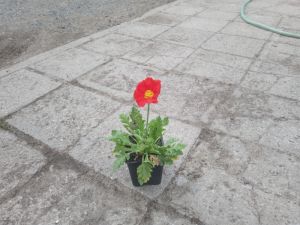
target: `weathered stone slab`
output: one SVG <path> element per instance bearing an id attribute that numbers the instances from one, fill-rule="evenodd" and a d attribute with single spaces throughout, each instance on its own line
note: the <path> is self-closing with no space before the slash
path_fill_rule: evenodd
<path id="1" fill-rule="evenodd" d="M 300 18 L 290 16 L 287 16 L 283 17 L 279 25 L 279 27 L 283 28 L 285 30 L 297 33 L 300 29 Z M 299 44 L 299 39 L 298 42 Z"/>
<path id="2" fill-rule="evenodd" d="M 154 198 L 161 194 L 164 189 L 169 183 L 171 179 L 175 174 L 190 149 L 196 140 L 200 132 L 200 129 L 175 120 L 171 120 L 166 132 L 165 141 L 171 137 L 177 138 L 187 145 L 184 151 L 184 155 L 179 158 L 172 166 L 165 166 L 161 185 L 157 186 L 147 186 L 135 188 L 131 183 L 129 173 L 126 167 L 122 167 L 117 173 L 113 173 L 112 166 L 114 159 L 112 152 L 114 144 L 109 141 L 108 137 L 113 129 L 121 129 L 121 124 L 119 121 L 119 114 L 128 112 L 131 109 L 127 107 L 123 107 L 116 113 L 102 123 L 87 135 L 79 140 L 76 146 L 70 151 L 70 155 L 79 161 L 108 177 L 112 179 L 116 179 L 125 185 L 151 198 Z M 151 117 L 155 117 L 153 113 Z"/>
<path id="3" fill-rule="evenodd" d="M 60 85 L 60 83 L 50 79 L 37 73 L 23 69 L 19 71 L 4 77 L 0 79 L 0 117 L 3 117 L 17 110 L 33 101 L 39 97 L 54 89 Z"/>
<path id="4" fill-rule="evenodd" d="M 234 177 L 227 174 L 222 169 L 208 168 L 201 168 L 198 161 L 202 159 L 192 157 L 178 175 L 172 184 L 160 199 L 163 202 L 169 204 L 185 215 L 197 218 L 205 224 L 226 224 L 239 225 L 243 224 L 248 225 L 258 225 L 259 221 L 257 213 L 254 207 L 254 203 L 251 196 L 251 187 L 242 184 Z"/>
<path id="5" fill-rule="evenodd" d="M 256 145 L 244 142 L 239 139 L 235 137 L 231 137 L 227 135 L 218 134 L 210 130 L 202 130 L 200 141 L 200 144 L 192 155 L 194 159 L 194 166 L 190 165 L 186 173 L 188 177 L 197 177 L 201 175 L 201 171 L 200 167 L 217 168 L 222 170 L 230 175 L 237 176 L 243 174 L 248 165 L 252 155 L 256 153 L 257 149 Z M 199 164 L 197 167 L 196 160 L 198 160 Z"/>
<path id="6" fill-rule="evenodd" d="M 182 216 L 181 215 L 170 210 L 164 210 L 160 209 L 154 205 L 148 210 L 148 211 L 144 219 L 141 224 L 146 225 L 197 225 L 195 224 L 200 225 L 200 224 L 196 222 L 192 222 L 191 220 L 186 217 Z"/>
<path id="7" fill-rule="evenodd" d="M 51 147 L 59 151 L 64 151 L 69 146 L 75 143 L 81 136 L 86 134 L 94 127 L 98 126 L 101 120 L 110 115 L 120 104 L 110 99 L 98 95 L 78 87 L 70 86 L 64 86 L 26 108 L 20 111 L 7 121 L 11 124 L 24 132 L 45 143 Z"/>
<path id="8" fill-rule="evenodd" d="M 125 223 L 130 224 L 139 224 L 146 209 L 147 200 L 130 193 L 125 193 L 120 190 L 115 190 L 103 183 L 99 183 L 80 177 L 80 173 L 76 172 L 67 162 L 63 161 L 50 166 L 48 170 L 44 171 L 16 196 L 0 206 L 0 217 L 4 224 L 38 224 L 42 225 L 51 224 L 72 224 L 76 225 L 83 224 L 89 224 L 93 225 L 100 224 L 109 224 L 116 225 Z"/>
<path id="9" fill-rule="evenodd" d="M 259 60 L 255 61 L 255 62 L 251 68 L 251 70 L 261 72 L 281 75 L 282 76 L 299 76 L 300 72 L 300 67 L 299 69 L 300 61 L 300 47 L 282 43 L 277 43 L 269 42 L 265 47 L 259 57 Z"/>
<path id="10" fill-rule="evenodd" d="M 155 13 L 139 20 L 139 22 L 151 24 L 161 25 L 170 26 L 174 26 L 181 22 L 187 18 L 187 16 L 181 15 L 174 15 L 163 13 Z"/>
<path id="11" fill-rule="evenodd" d="M 262 91 L 260 92 L 268 91 L 276 82 L 278 78 L 275 75 L 262 73 L 256 72 L 248 72 L 243 81 L 241 84 L 241 86 L 255 91 Z"/>
<path id="12" fill-rule="evenodd" d="M 228 12 L 232 12 L 239 13 L 240 11 L 240 1 L 235 1 L 231 2 L 218 2 L 218 3 L 214 5 L 212 4 L 209 8 L 220 11 Z"/>
<path id="13" fill-rule="evenodd" d="M 276 4 L 278 5 L 273 5 L 267 9 L 269 10 L 267 11 L 276 12 L 290 16 L 300 17 L 300 7 L 296 4 Z"/>
<path id="14" fill-rule="evenodd" d="M 296 77 L 286 77 L 278 80 L 278 82 L 272 86 L 272 87 L 268 92 L 268 93 L 294 99 L 300 101 L 300 78 Z"/>
<path id="15" fill-rule="evenodd" d="M 228 21 L 212 19 L 196 17 L 192 17 L 192 18 L 186 20 L 177 26 L 181 27 L 186 28 L 204 30 L 202 31 L 216 32 L 222 29 L 228 22 Z"/>
<path id="16" fill-rule="evenodd" d="M 78 80 L 81 84 L 95 89 L 126 101 L 131 101 L 133 98 L 133 91 L 139 81 L 143 80 L 147 76 L 159 77 L 163 72 L 158 70 L 151 67 L 143 66 L 126 60 L 122 60 L 116 59 L 111 62 L 104 65 L 92 71 Z"/>
<path id="17" fill-rule="evenodd" d="M 238 15 L 237 13 L 233 12 L 227 12 L 216 10 L 210 9 L 206 9 L 206 10 L 202 12 L 197 15 L 199 17 L 213 19 L 217 19 L 225 21 L 226 20 L 231 20 L 235 19 Z"/>
<path id="18" fill-rule="evenodd" d="M 214 36 L 205 43 L 204 43 L 202 47 L 206 49 L 211 50 L 219 51 L 227 53 L 234 54 L 247 57 L 253 57 L 259 52 L 262 47 L 264 43 L 264 41 L 240 36 L 234 36 L 221 34 L 217 34 Z"/>
<path id="19" fill-rule="evenodd" d="M 203 78 L 207 78 L 212 80 L 214 81 L 221 82 L 229 84 L 232 84 L 239 83 L 245 72 L 244 70 L 237 69 L 230 66 L 222 65 L 204 61 L 199 57 L 190 57 L 176 67 L 175 70 L 184 73 L 195 75 Z"/>
<path id="20" fill-rule="evenodd" d="M 152 43 L 148 45 L 144 48 L 140 50 L 131 52 L 125 56 L 124 57 L 124 58 L 137 62 L 143 63 L 163 69 L 169 70 L 173 68 L 181 62 L 194 51 L 192 48 L 190 48 L 170 43 L 156 41 L 156 42 Z"/>
<path id="21" fill-rule="evenodd" d="M 142 48 L 145 44 L 145 42 L 134 38 L 118 34 L 109 34 L 105 36 L 82 45 L 83 48 L 101 53 L 105 55 L 114 56 L 119 56 L 123 55 L 132 50 Z"/>
<path id="22" fill-rule="evenodd" d="M 237 89 L 227 101 L 223 104 L 218 106 L 219 113 L 228 114 L 233 116 L 237 116 L 259 118 L 273 118 L 276 120 L 284 119 L 287 120 L 295 120 L 300 119 L 300 106 L 299 102 L 261 93 L 254 93 L 245 89 Z"/>
<path id="23" fill-rule="evenodd" d="M 147 39 L 151 39 L 170 28 L 169 26 L 152 24 L 137 22 L 132 22 L 127 24 L 126 24 L 117 29 L 117 31 L 118 33 L 136 37 L 141 38 Z"/>
<path id="24" fill-rule="evenodd" d="M 85 51 L 87 50 L 72 48 L 74 49 L 67 50 L 63 52 L 48 58 L 45 60 L 33 65 L 31 67 L 48 75 L 60 78 L 69 81 L 74 79 L 94 68 L 99 65 L 103 64 L 109 60 L 109 57 L 105 56 L 93 52 Z"/>
<path id="25" fill-rule="evenodd" d="M 220 64 L 226 66 L 230 66 L 239 69 L 244 70 L 248 69 L 252 61 L 252 60 L 248 58 L 235 55 L 228 54 L 220 52 L 212 51 L 207 50 L 202 48 L 200 48 L 194 52 L 191 56 L 192 57 L 197 57 L 206 62 Z"/>
<path id="26" fill-rule="evenodd" d="M 292 17 L 284 16 L 278 26 L 279 27 L 284 30 L 289 32 L 298 33 L 300 29 L 300 19 L 295 17 Z M 288 44 L 300 47 L 300 43 L 299 39 L 295 38 L 292 38 L 284 36 L 278 34 L 274 34 L 271 39 L 277 42 Z"/>
<path id="27" fill-rule="evenodd" d="M 295 200 L 299 194 L 299 179 L 297 173 L 300 164 L 298 159 L 283 153 L 278 152 L 274 149 L 261 146 L 255 143 L 245 142 L 238 139 L 224 135 L 217 134 L 212 131 L 204 129 L 200 136 L 200 144 L 189 156 L 174 181 L 160 199 L 165 204 L 170 204 L 178 210 L 186 215 L 197 218 L 205 224 L 271 224 L 276 223 L 276 219 L 284 224 L 287 220 L 297 224 L 299 217 L 299 206 Z"/>
<path id="28" fill-rule="evenodd" d="M 180 27 L 175 27 L 165 32 L 157 37 L 158 40 L 161 40 L 174 42 L 185 45 L 192 48 L 196 48 L 198 47 L 212 35 L 212 33 L 211 32 L 203 31 L 197 29 L 193 29 Z"/>
<path id="29" fill-rule="evenodd" d="M 251 70 L 253 71 L 265 73 L 269 73 L 282 76 L 299 76 L 300 72 L 298 67 L 300 64 L 300 57 L 297 57 L 293 56 L 293 57 L 284 55 L 286 56 L 282 57 L 282 61 L 280 62 L 276 62 L 259 60 L 255 61 L 255 63 L 251 66 Z"/>
<path id="30" fill-rule="evenodd" d="M 270 37 L 272 33 L 268 31 L 263 30 L 250 25 L 244 22 L 233 22 L 229 24 L 223 29 L 222 29 L 221 33 L 232 35 L 236 35 L 259 39 L 266 40 Z"/>
<path id="31" fill-rule="evenodd" d="M 170 14 L 181 15 L 187 16 L 191 16 L 204 10 L 204 8 L 197 8 L 186 5 L 176 5 L 169 7 L 162 10 L 162 12 Z"/>
<path id="32" fill-rule="evenodd" d="M 300 224 L 300 210 L 299 203 L 296 202 L 295 199 L 290 199 L 282 198 L 276 195 L 268 194 L 258 190 L 256 190 L 254 196 L 257 203 L 257 209 L 260 214 L 260 224 L 264 225 L 275 224 Z"/>
<path id="33" fill-rule="evenodd" d="M 157 112 L 176 118 L 186 120 L 195 123 L 204 122 L 208 122 L 207 120 L 210 116 L 210 112 L 219 102 L 224 100 L 231 92 L 232 87 L 229 85 L 217 83 L 184 74 L 172 74 L 174 73 L 165 75 L 160 77 L 162 84 L 162 92 L 159 98 L 159 104 L 153 105 L 152 109 L 153 109 Z"/>
<path id="34" fill-rule="evenodd" d="M 28 181 L 46 162 L 46 160 L 44 156 L 36 150 L 29 146 L 23 141 L 19 139 L 14 135 L 0 129 L 0 181 L 1 179 L 0 188 L 0 199 L 15 188 L 20 187 Z"/>
<path id="35" fill-rule="evenodd" d="M 228 115 L 227 117 L 225 114 L 223 118 L 217 118 L 213 120 L 211 127 L 211 129 L 218 131 L 222 131 L 223 132 L 240 138 L 244 140 L 251 141 L 258 141 L 262 135 L 266 132 L 268 128 L 273 122 L 271 119 L 264 118 L 252 118 L 248 117 L 232 116 Z"/>
<path id="36" fill-rule="evenodd" d="M 283 60 L 293 56 L 294 57 L 300 57 L 300 47 L 283 43 L 269 42 L 264 48 L 262 52 L 259 57 L 260 59 L 273 62 L 284 62 Z"/>
<path id="37" fill-rule="evenodd" d="M 259 143 L 274 148 L 287 152 L 297 155 L 299 158 L 300 154 L 299 148 L 300 144 L 300 122 L 291 120 L 289 121 L 280 121 L 275 124 L 268 129 L 268 132 L 265 133 L 260 140 Z"/>
<path id="38" fill-rule="evenodd" d="M 256 147 L 255 154 L 251 154 L 251 159 L 247 168 L 243 174 L 243 178 L 252 185 L 267 193 L 272 193 L 272 194 L 286 198 L 296 199 L 300 192 L 300 179 L 298 175 L 300 168 L 300 162 L 294 157 L 290 155 L 279 152 L 274 149 L 257 145 Z"/>
<path id="39" fill-rule="evenodd" d="M 64 197 L 64 193 L 72 186 L 79 177 L 79 173 L 76 172 L 69 167 L 65 165 L 61 165 L 57 166 L 51 165 L 48 171 L 43 171 L 36 177 L 13 198 L 0 205 L 0 221 L 4 221 L 4 224 L 43 224 L 38 221 L 42 215 L 48 212 L 50 208 Z M 46 222 L 49 224 L 49 221 L 43 221 Z"/>
<path id="40" fill-rule="evenodd" d="M 281 18 L 281 17 L 279 14 L 275 13 L 271 13 L 265 10 L 257 11 L 258 10 L 253 10 L 253 12 L 249 11 L 251 12 L 247 13 L 248 17 L 249 17 L 253 20 L 270 26 L 274 26 L 276 27 L 279 22 Z M 238 15 L 234 21 L 237 22 L 244 22 L 242 18 L 239 16 Z M 251 7 L 255 5 L 256 4 L 262 4 L 266 3 L 261 1 L 259 2 L 251 2 Z M 250 26 L 252 25 L 247 25 Z"/>

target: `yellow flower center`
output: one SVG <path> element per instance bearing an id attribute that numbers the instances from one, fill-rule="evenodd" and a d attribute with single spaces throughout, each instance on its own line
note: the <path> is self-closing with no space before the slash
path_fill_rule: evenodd
<path id="1" fill-rule="evenodd" d="M 151 90 L 146 90 L 146 92 L 144 94 L 144 98 L 147 99 L 152 98 L 154 96 L 154 92 Z"/>

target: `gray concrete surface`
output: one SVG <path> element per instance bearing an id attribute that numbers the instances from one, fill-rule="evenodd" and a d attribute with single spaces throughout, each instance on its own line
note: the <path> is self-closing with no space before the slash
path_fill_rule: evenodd
<path id="1" fill-rule="evenodd" d="M 141 15 L 151 9 L 174 0 L 75 0 L 71 1 L 67 0 L 8 0 L 0 0 L 0 68 L 6 67 L 14 63 L 19 62 L 32 56 L 77 39 L 132 19 Z"/>
<path id="2" fill-rule="evenodd" d="M 283 37 L 254 28 L 241 22 L 238 13 L 240 6 L 240 0 L 179 0 L 149 12 L 141 17 L 134 20 L 91 35 L 47 52 L 0 71 L 0 225 L 64 224 L 107 225 L 131 224 L 136 225 L 221 225 L 300 225 L 300 67 L 300 40 Z M 117 115 L 128 110 L 133 103 L 132 93 L 137 82 L 148 75 L 162 80 L 162 90 L 158 104 L 152 106 L 152 116 L 159 114 L 170 117 L 170 124 L 165 137 L 175 136 L 187 144 L 184 154 L 175 164 L 164 170 L 163 181 L 160 186 L 132 187 L 126 166 L 116 173 L 112 173 L 112 144 L 106 138 L 111 129 L 121 127 Z M 296 0 L 264 0 L 254 2 L 248 10 L 253 18 L 289 30 L 300 28 L 300 3 Z"/>

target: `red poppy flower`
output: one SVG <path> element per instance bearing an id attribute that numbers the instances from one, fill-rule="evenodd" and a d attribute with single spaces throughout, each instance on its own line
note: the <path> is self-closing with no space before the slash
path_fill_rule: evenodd
<path id="1" fill-rule="evenodd" d="M 136 88 L 134 93 L 134 97 L 139 107 L 143 107 L 145 104 L 156 103 L 158 102 L 158 99 L 157 99 L 160 93 L 161 85 L 161 81 L 159 80 L 154 80 L 153 78 L 149 77 L 147 77 L 147 78 L 139 83 L 138 84 Z"/>

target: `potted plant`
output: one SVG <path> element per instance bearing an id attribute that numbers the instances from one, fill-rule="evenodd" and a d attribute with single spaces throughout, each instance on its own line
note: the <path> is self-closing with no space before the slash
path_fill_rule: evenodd
<path id="1" fill-rule="evenodd" d="M 158 97 L 160 93 L 161 85 L 160 80 L 155 80 L 149 76 L 138 84 L 134 93 L 134 99 L 139 107 L 144 107 L 147 103 L 147 116 L 145 121 L 137 106 L 133 106 L 129 114 L 121 114 L 120 119 L 125 129 L 124 130 L 113 130 L 109 139 L 116 144 L 113 153 L 116 158 L 113 166 L 115 170 L 119 168 L 126 163 L 128 167 L 133 185 L 135 186 L 148 185 L 157 185 L 161 183 L 162 174 L 164 165 L 169 165 L 181 155 L 185 145 L 172 138 L 165 142 L 163 138 L 166 125 L 167 127 L 169 121 L 167 117 L 163 118 L 159 116 L 149 121 L 150 104 L 158 103 Z"/>

